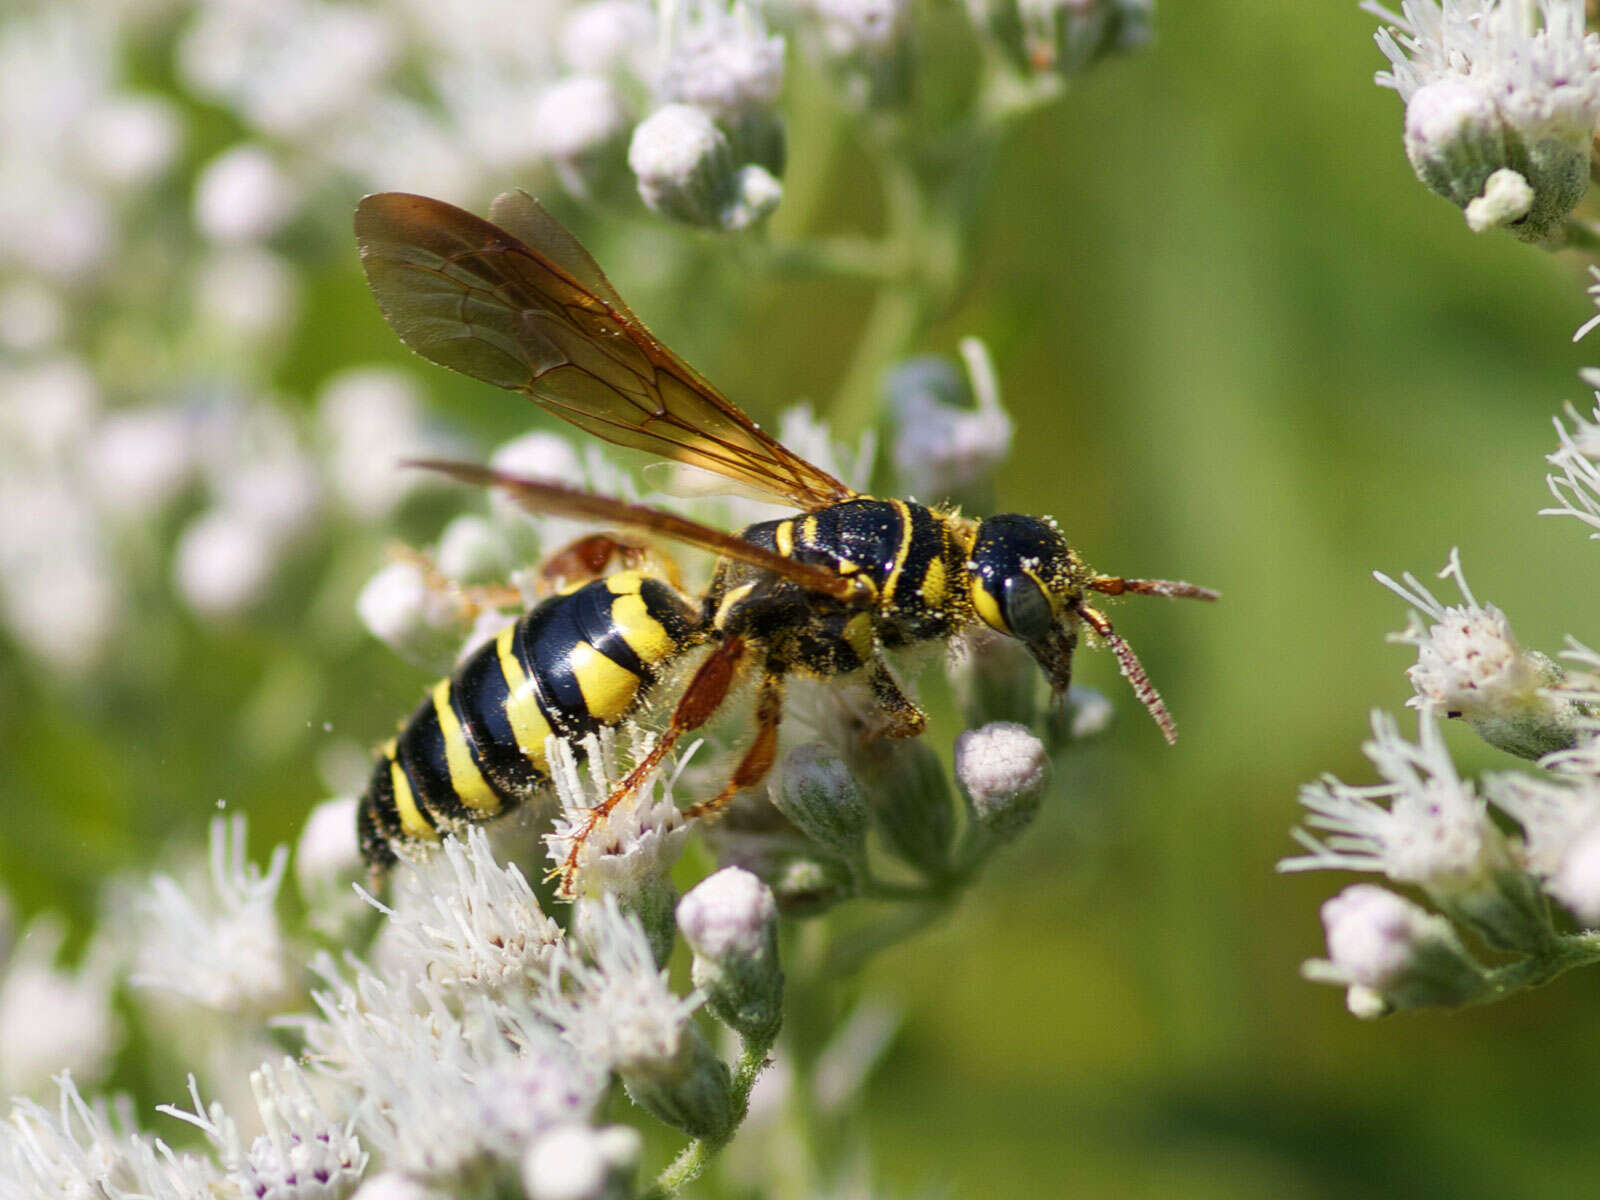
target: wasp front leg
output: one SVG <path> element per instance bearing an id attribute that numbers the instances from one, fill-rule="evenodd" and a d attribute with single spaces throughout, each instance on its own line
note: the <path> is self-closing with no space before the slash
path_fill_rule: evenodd
<path id="1" fill-rule="evenodd" d="M 430 554 L 404 544 L 396 544 L 390 548 L 390 558 L 416 568 L 429 592 L 449 599 L 459 606 L 462 619 L 470 623 L 484 610 L 519 609 L 526 605 L 521 591 L 510 584 L 462 584 L 444 574 Z"/>

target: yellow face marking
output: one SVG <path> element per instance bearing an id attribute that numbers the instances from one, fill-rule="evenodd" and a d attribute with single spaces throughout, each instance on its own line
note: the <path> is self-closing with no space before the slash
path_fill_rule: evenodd
<path id="1" fill-rule="evenodd" d="M 970 592 L 976 614 L 987 624 L 1001 633 L 1008 633 L 1009 629 L 1005 622 L 998 602 L 985 588 L 979 577 L 974 576 L 971 583 Z"/>
<path id="2" fill-rule="evenodd" d="M 443 735 L 447 764 L 452 788 L 463 804 L 479 813 L 492 814 L 500 811 L 501 803 L 484 778 L 473 759 L 465 731 L 457 717 L 450 699 L 451 685 L 448 679 L 439 682 L 433 689 L 432 697 L 437 719 Z"/>
<path id="3" fill-rule="evenodd" d="M 567 654 L 567 662 L 578 684 L 586 707 L 591 715 L 609 725 L 624 715 L 632 705 L 640 684 L 640 678 L 614 662 L 588 644 L 579 642 Z"/>
<path id="4" fill-rule="evenodd" d="M 651 615 L 643 598 L 636 595 L 620 595 L 612 604 L 611 613 L 617 628 L 624 640 L 642 662 L 653 665 L 674 653 L 676 646 L 666 629 Z"/>
<path id="5" fill-rule="evenodd" d="M 514 649 L 515 624 L 502 630 L 496 641 L 499 664 L 507 684 L 506 714 L 521 753 L 542 773 L 549 774 L 545 743 L 552 731 L 540 708 L 533 683 L 526 675 Z"/>
<path id="6" fill-rule="evenodd" d="M 407 777 L 398 760 L 391 757 L 390 762 L 391 783 L 403 833 L 413 838 L 436 842 L 440 836 L 420 811 Z"/>
<path id="7" fill-rule="evenodd" d="M 943 559 L 933 558 L 929 564 L 920 591 L 923 601 L 931 607 L 936 606 L 944 599 L 946 587 L 946 573 Z"/>

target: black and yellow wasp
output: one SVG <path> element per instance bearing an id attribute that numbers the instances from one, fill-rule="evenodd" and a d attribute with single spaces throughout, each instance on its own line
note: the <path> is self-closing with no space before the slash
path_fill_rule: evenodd
<path id="1" fill-rule="evenodd" d="M 1051 520 L 1016 514 L 974 519 L 945 508 L 861 495 L 769 437 L 713 386 L 648 332 L 577 240 L 525 192 L 500 196 L 488 221 L 437 200 L 397 192 L 367 196 L 356 209 L 355 228 L 367 279 L 387 320 L 407 345 L 434 362 L 529 397 L 540 406 L 607 441 L 709 471 L 802 513 L 728 534 L 667 512 L 462 463 L 422 463 L 468 482 L 498 487 L 528 509 L 677 540 L 719 556 L 705 596 L 690 598 L 660 573 L 636 567 L 601 576 L 539 603 L 437 684 L 380 757 L 358 813 L 363 853 L 374 868 L 460 824 L 501 814 L 547 780 L 546 737 L 574 740 L 639 712 L 658 682 L 693 651 L 705 649 L 653 748 L 587 820 L 577 843 L 644 780 L 683 735 L 707 722 L 743 678 L 755 676 L 754 735 L 723 790 L 689 812 L 711 814 L 764 777 L 775 760 L 785 677 L 859 675 L 871 689 L 885 737 L 915 736 L 925 717 L 894 680 L 884 651 L 951 638 L 978 623 L 1018 639 L 1036 659 L 1057 696 L 1067 690 L 1080 623 L 1102 637 L 1169 742 L 1176 736 L 1171 718 L 1130 648 L 1087 597 L 1090 592 L 1216 599 L 1216 593 L 1187 583 L 1099 575 L 1088 569 Z"/>

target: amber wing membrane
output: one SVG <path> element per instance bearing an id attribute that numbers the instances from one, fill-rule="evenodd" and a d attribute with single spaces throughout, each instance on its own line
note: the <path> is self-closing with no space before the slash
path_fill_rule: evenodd
<path id="1" fill-rule="evenodd" d="M 535 513 L 588 520 L 649 532 L 744 562 L 790 580 L 811 591 L 850 601 L 862 597 L 857 583 L 830 570 L 785 557 L 729 534 L 669 512 L 544 481 L 525 478 L 469 463 L 441 460 L 418 460 L 407 465 L 438 471 L 466 483 L 500 488 L 518 504 Z"/>
<path id="2" fill-rule="evenodd" d="M 386 318 L 407 345 L 434 362 L 504 388 L 524 393 L 545 409 L 607 441 L 711 471 L 801 508 L 816 509 L 854 496 L 843 483 L 788 450 L 764 433 L 696 371 L 655 339 L 615 292 L 601 270 L 573 236 L 524 192 L 503 194 L 491 210 L 497 224 L 435 199 L 400 193 L 370 194 L 357 206 L 355 229 L 368 281 Z"/>

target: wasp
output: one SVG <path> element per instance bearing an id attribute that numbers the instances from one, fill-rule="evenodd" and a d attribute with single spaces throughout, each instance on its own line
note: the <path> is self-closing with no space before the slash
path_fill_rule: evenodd
<path id="1" fill-rule="evenodd" d="M 539 603 L 435 686 L 380 757 L 358 812 L 363 853 L 374 869 L 464 821 L 491 819 L 547 782 L 546 737 L 575 740 L 637 714 L 670 677 L 684 682 L 660 736 L 606 800 L 589 812 L 564 867 L 567 883 L 583 840 L 616 804 L 636 790 L 682 737 L 710 720 L 741 681 L 754 677 L 753 736 L 720 792 L 687 811 L 708 816 L 766 776 L 776 757 L 786 677 L 859 677 L 869 687 L 883 737 L 915 737 L 926 721 L 887 665 L 886 651 L 940 642 L 982 626 L 1017 639 L 1036 660 L 1057 698 L 1066 693 L 1082 626 L 1104 641 L 1169 743 L 1176 739 L 1174 722 L 1134 653 L 1089 595 L 1131 593 L 1213 600 L 1218 593 L 1186 582 L 1102 575 L 1090 570 L 1051 519 L 1013 513 L 974 519 L 949 508 L 863 495 L 781 445 L 646 329 L 576 238 L 524 192 L 499 196 L 486 220 L 436 199 L 396 192 L 367 196 L 356 210 L 355 229 L 367 280 L 386 319 L 410 348 L 436 363 L 514 392 L 606 441 L 720 475 L 742 489 L 799 511 L 731 534 L 669 512 L 461 462 L 421 462 L 462 481 L 500 488 L 524 508 L 688 544 L 718 557 L 709 588 L 698 598 L 642 565 L 602 575 L 609 556 L 605 537 L 565 556 L 589 562 L 596 577 Z M 704 652 L 689 674 L 689 655 Z"/>

